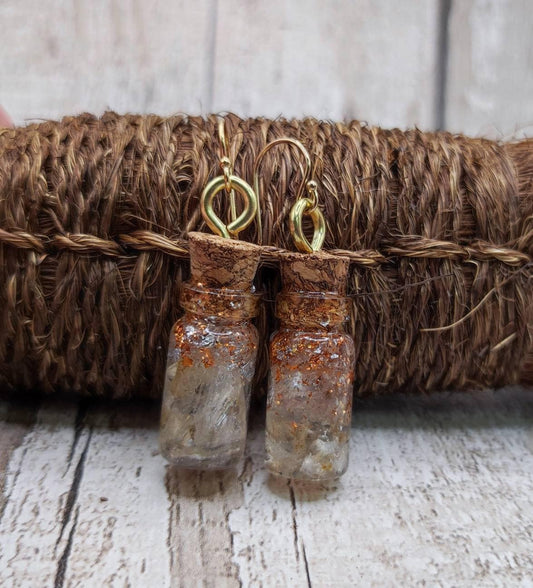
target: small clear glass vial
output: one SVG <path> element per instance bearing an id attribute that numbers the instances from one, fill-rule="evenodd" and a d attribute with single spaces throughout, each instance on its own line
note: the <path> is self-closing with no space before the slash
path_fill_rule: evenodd
<path id="1" fill-rule="evenodd" d="M 266 423 L 266 441 L 267 467 L 271 473 L 288 478 L 313 481 L 324 481 L 337 478 L 345 472 L 348 466 L 355 356 L 353 339 L 345 331 L 345 324 L 349 315 L 350 301 L 345 295 L 348 267 L 348 259 L 321 253 L 308 254 L 288 254 L 281 262 L 283 289 L 276 301 L 276 314 L 281 324 L 270 342 L 270 368 Z"/>
<path id="2" fill-rule="evenodd" d="M 173 327 L 170 340 L 163 395 L 160 434 L 160 445 L 163 456 L 171 463 L 184 468 L 215 469 L 233 467 L 242 458 L 245 447 L 249 405 L 258 347 L 258 333 L 251 321 L 258 311 L 260 297 L 253 290 L 253 280 L 259 260 L 259 248 L 251 244 L 192 232 L 189 236 L 191 251 L 191 279 L 183 286 L 180 302 L 185 312 Z"/>

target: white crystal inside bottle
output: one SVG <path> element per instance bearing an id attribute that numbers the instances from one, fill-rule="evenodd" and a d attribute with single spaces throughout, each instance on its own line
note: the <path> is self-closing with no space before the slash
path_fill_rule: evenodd
<path id="1" fill-rule="evenodd" d="M 163 396 L 160 439 L 162 454 L 171 462 L 182 467 L 209 469 L 230 467 L 240 460 L 244 452 L 247 429 L 247 417 L 258 342 L 257 330 L 249 321 L 229 322 L 214 318 L 205 318 L 186 314 L 175 326 L 170 343 Z"/>
<path id="2" fill-rule="evenodd" d="M 350 301 L 346 296 L 349 259 L 324 252 L 316 252 L 307 254 L 287 252 L 281 256 L 280 265 L 283 289 L 276 299 L 276 315 L 280 321 L 280 329 L 273 335 L 270 346 L 270 365 L 266 423 L 266 441 L 267 467 L 271 473 L 289 478 L 311 481 L 324 481 L 334 479 L 342 475 L 348 467 L 348 459 L 355 358 L 354 340 L 343 330 L 350 313 Z"/>
<path id="3" fill-rule="evenodd" d="M 271 345 L 271 366 L 267 406 L 266 431 L 267 466 L 270 472 L 289 478 L 317 481 L 333 479 L 343 474 L 347 468 L 351 415 L 353 380 L 354 345 L 352 339 L 344 333 L 299 332 L 291 329 L 281 329 L 274 335 Z"/>

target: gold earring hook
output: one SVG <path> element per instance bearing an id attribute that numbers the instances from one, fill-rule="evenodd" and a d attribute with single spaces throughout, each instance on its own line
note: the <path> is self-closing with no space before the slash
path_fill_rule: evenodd
<path id="1" fill-rule="evenodd" d="M 233 173 L 233 169 L 229 155 L 229 144 L 225 130 L 225 120 L 223 117 L 219 117 L 218 122 L 218 134 L 222 149 L 222 156 L 220 160 L 220 165 L 222 169 L 225 181 L 225 188 L 226 192 L 229 196 L 230 202 L 230 210 L 231 220 L 235 221 L 237 217 L 235 197 L 235 193 L 230 184 L 229 178 Z"/>
<path id="2" fill-rule="evenodd" d="M 200 200 L 201 212 L 206 223 L 213 232 L 224 238 L 237 238 L 239 233 L 250 225 L 258 213 L 258 199 L 252 187 L 242 179 L 233 174 L 233 167 L 228 156 L 229 151 L 224 126 L 224 119 L 220 119 L 218 126 L 219 137 L 222 145 L 222 155 L 220 161 L 223 175 L 216 177 L 207 184 L 202 193 Z M 215 196 L 224 189 L 230 198 L 231 222 L 226 225 L 214 212 L 213 203 Z M 237 216 L 235 201 L 235 190 L 243 196 L 244 208 L 241 214 Z"/>
<path id="3" fill-rule="evenodd" d="M 318 207 L 318 188 L 316 182 L 308 179 L 311 173 L 311 159 L 307 150 L 301 142 L 295 139 L 284 137 L 275 140 L 265 146 L 259 154 L 254 164 L 253 174 L 254 180 L 254 189 L 258 199 L 260 194 L 259 179 L 259 165 L 266 152 L 276 145 L 287 144 L 294 145 L 304 157 L 305 165 L 302 182 L 297 194 L 296 200 L 289 213 L 289 225 L 295 246 L 299 251 L 309 253 L 320 250 L 325 239 L 326 229 L 325 219 Z M 309 216 L 312 220 L 314 229 L 311 244 L 303 232 L 303 216 Z M 257 222 L 259 243 L 261 244 L 262 237 L 261 218 L 258 214 Z M 303 196 L 304 189 L 307 189 L 308 196 Z"/>

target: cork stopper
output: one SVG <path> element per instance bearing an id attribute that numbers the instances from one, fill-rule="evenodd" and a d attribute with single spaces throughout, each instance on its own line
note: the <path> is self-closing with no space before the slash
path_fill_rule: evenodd
<path id="1" fill-rule="evenodd" d="M 251 290 L 253 281 L 260 259 L 261 248 L 251 243 L 224 238 L 215 235 L 196 232 L 192 232 L 188 234 L 190 245 L 191 273 L 190 283 L 201 284 L 205 287 L 247 291 Z"/>
<path id="2" fill-rule="evenodd" d="M 349 265 L 349 258 L 330 254 L 320 251 L 312 254 L 289 252 L 282 254 L 280 261 L 281 273 L 284 292 L 320 292 L 337 294 L 342 296 L 346 296 Z"/>

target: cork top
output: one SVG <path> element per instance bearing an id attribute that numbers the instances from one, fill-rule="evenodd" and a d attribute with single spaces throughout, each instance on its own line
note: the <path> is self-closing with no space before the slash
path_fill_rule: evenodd
<path id="1" fill-rule="evenodd" d="M 349 266 L 349 258 L 330 254 L 321 251 L 307 254 L 292 252 L 283 253 L 280 257 L 280 263 L 283 286 L 283 290 L 289 292 L 327 292 L 342 295 L 346 295 Z"/>
<path id="2" fill-rule="evenodd" d="M 211 234 L 192 232 L 188 235 L 190 246 L 191 272 L 191 284 L 201 284 L 205 287 L 247 291 L 252 290 L 252 285 L 260 259 L 261 247 L 251 243 L 224 238 Z"/>

